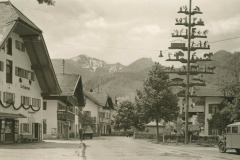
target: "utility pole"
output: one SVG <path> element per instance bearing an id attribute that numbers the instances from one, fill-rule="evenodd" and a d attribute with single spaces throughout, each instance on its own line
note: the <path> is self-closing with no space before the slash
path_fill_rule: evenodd
<path id="1" fill-rule="evenodd" d="M 207 38 L 206 34 L 208 33 L 208 30 L 201 31 L 193 27 L 198 26 L 204 26 L 204 23 L 200 17 L 197 22 L 197 18 L 192 16 L 196 14 L 202 14 L 199 7 L 197 5 L 192 11 L 192 0 L 189 0 L 189 7 L 186 6 L 180 7 L 179 13 L 187 15 L 187 17 L 183 18 L 176 18 L 176 22 L 175 25 L 183 26 L 187 27 L 184 35 L 184 29 L 179 30 L 177 29 L 172 33 L 172 37 L 177 38 L 183 38 L 187 40 L 187 47 L 186 45 L 186 41 L 178 43 L 174 42 L 171 42 L 171 47 L 168 48 L 170 49 L 183 50 L 181 51 L 175 52 L 174 57 L 176 58 L 171 58 L 172 53 L 167 54 L 169 59 L 165 61 L 176 61 L 187 64 L 182 69 L 175 69 L 174 66 L 165 68 L 165 73 L 174 73 L 180 75 L 186 75 L 186 83 L 183 83 L 184 79 L 178 78 L 172 79 L 171 86 L 181 86 L 185 88 L 186 107 L 185 108 L 185 142 L 186 144 L 190 141 L 188 136 L 189 132 L 188 123 L 189 125 L 189 99 L 191 96 L 189 91 L 191 87 L 196 86 L 206 86 L 205 81 L 201 80 L 202 79 L 195 78 L 195 82 L 190 82 L 190 76 L 196 76 L 199 74 L 214 74 L 213 71 L 216 67 L 208 67 L 207 68 L 205 64 L 203 68 L 198 65 L 191 65 L 191 63 L 195 63 L 199 61 L 211 61 L 212 53 L 206 53 L 201 57 L 196 57 L 196 51 L 191 56 L 191 51 L 202 50 L 206 50 L 210 49 L 210 45 L 207 44 L 208 41 L 199 41 L 199 43 L 195 43 L 192 39 L 199 38 Z M 182 51 L 187 51 L 187 55 L 186 58 L 180 58 L 185 56 Z M 162 57 L 162 52 L 160 51 L 160 57 Z"/>

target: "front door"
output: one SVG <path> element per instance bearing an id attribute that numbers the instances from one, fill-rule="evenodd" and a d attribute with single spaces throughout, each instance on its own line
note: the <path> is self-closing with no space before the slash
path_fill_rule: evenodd
<path id="1" fill-rule="evenodd" d="M 5 143 L 13 143 L 14 141 L 14 137 L 15 127 L 14 120 L 12 119 L 6 119 L 5 122 Z"/>
<path id="2" fill-rule="evenodd" d="M 40 133 L 41 129 L 40 130 L 41 125 L 38 123 L 32 123 L 32 133 L 33 137 L 39 139 L 40 141 L 40 135 L 41 137 Z"/>
<path id="3" fill-rule="evenodd" d="M 33 124 L 35 125 L 35 133 L 34 137 L 37 138 L 39 138 L 39 130 L 38 123 Z"/>

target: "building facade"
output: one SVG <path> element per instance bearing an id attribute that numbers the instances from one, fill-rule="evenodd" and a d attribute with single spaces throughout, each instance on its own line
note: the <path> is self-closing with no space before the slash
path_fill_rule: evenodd
<path id="1" fill-rule="evenodd" d="M 188 121 L 190 126 L 190 131 L 192 129 L 191 128 L 196 129 L 200 129 L 200 135 L 202 136 L 217 135 L 221 135 L 221 131 L 219 131 L 211 127 L 208 122 L 208 119 L 211 119 L 212 115 L 219 111 L 218 110 L 219 106 L 224 99 L 224 98 L 223 94 L 219 91 L 218 87 L 212 86 L 208 86 L 210 87 L 197 87 L 193 88 L 192 93 L 192 94 L 189 99 L 189 117 Z M 180 106 L 180 110 L 179 119 L 183 120 L 184 123 L 185 119 L 185 114 L 186 98 L 184 97 L 184 93 L 179 95 L 179 100 L 178 105 Z M 198 124 L 200 123 L 198 119 L 198 117 L 202 117 L 199 119 L 202 119 L 202 124 Z"/>
<path id="2" fill-rule="evenodd" d="M 0 143 L 12 143 L 20 141 L 25 135 L 30 139 L 34 139 L 38 141 L 41 141 L 43 137 L 42 130 L 43 119 L 42 98 L 42 94 L 59 94 L 61 91 L 56 78 L 42 34 L 42 31 L 9 2 L 0 2 L 0 14 L 1 18 L 0 25 L 0 69 Z"/>
<path id="3" fill-rule="evenodd" d="M 89 92 L 85 91 L 84 93 L 86 98 L 86 104 L 84 108 L 83 109 L 83 114 L 86 113 L 93 119 L 92 128 L 94 136 L 95 135 L 107 135 L 111 134 L 112 130 L 112 115 L 113 115 L 115 111 L 114 107 L 115 105 L 113 102 L 111 97 L 105 93 L 99 92 L 95 92 L 93 91 Z"/>
<path id="4" fill-rule="evenodd" d="M 44 96 L 43 109 L 44 124 L 43 129 L 43 133 L 44 139 L 56 139 L 54 138 L 64 139 L 73 138 L 78 136 L 79 130 L 81 127 L 79 121 L 79 114 L 85 104 L 82 87 L 82 81 L 80 75 L 68 74 L 57 74 L 57 78 L 62 91 L 61 95 L 50 95 Z"/>

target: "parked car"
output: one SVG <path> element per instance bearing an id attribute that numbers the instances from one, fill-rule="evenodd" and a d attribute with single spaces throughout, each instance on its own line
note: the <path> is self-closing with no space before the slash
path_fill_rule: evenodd
<path id="1" fill-rule="evenodd" d="M 228 125 L 226 129 L 226 133 L 223 137 L 223 139 L 219 141 L 218 146 L 219 146 L 219 150 L 221 153 L 225 153 L 227 149 L 235 149 L 238 155 L 239 153 L 240 155 L 240 122 L 234 122 L 236 123 L 230 124 Z"/>

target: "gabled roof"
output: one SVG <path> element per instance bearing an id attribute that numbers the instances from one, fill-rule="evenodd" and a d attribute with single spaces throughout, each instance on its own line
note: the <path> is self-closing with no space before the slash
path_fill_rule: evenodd
<path id="1" fill-rule="evenodd" d="M 92 92 L 84 91 L 85 96 L 92 100 L 94 102 L 98 105 L 102 107 L 104 107 L 104 109 L 114 109 L 114 102 L 113 104 L 112 99 L 107 93 L 99 92 L 94 92 L 94 91 Z"/>
<path id="2" fill-rule="evenodd" d="M 74 95 L 75 90 L 77 86 L 78 82 L 81 77 L 80 75 L 72 74 L 56 74 L 57 78 L 58 81 L 61 88 L 62 92 L 60 95 L 66 96 L 70 96 Z"/>
<path id="3" fill-rule="evenodd" d="M 19 35 L 23 39 L 25 47 L 29 56 L 32 66 L 32 68 L 36 74 L 37 78 L 43 94 L 58 94 L 62 92 L 57 81 L 55 73 L 50 59 L 46 45 L 44 39 L 42 35 L 42 31 L 22 13 L 8 1 L 6 2 L 0 2 L 0 47 L 2 47 L 7 39 L 8 39 L 9 35 L 13 32 Z"/>
<path id="4" fill-rule="evenodd" d="M 83 106 L 85 105 L 84 96 L 83 90 L 81 77 L 80 75 L 72 74 L 64 74 L 58 73 L 60 74 L 56 74 L 57 78 L 58 81 L 61 88 L 62 92 L 61 94 L 57 95 L 44 96 L 44 99 L 50 99 L 48 100 L 55 99 L 63 100 L 71 105 L 79 106 Z"/>

